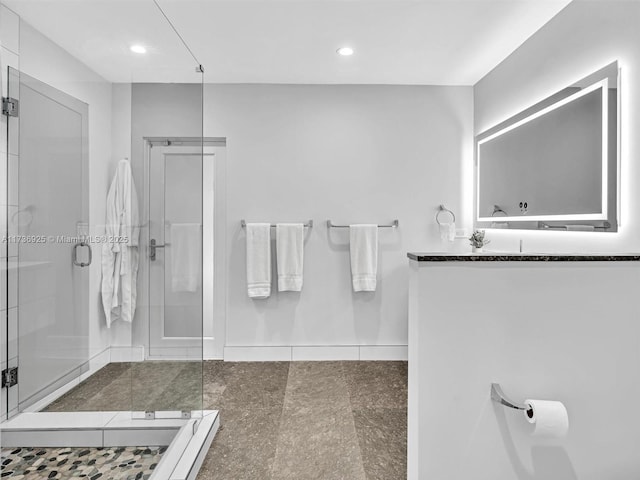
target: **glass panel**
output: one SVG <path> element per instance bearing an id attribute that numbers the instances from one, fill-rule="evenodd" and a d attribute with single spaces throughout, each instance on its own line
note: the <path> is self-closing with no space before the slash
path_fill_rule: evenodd
<path id="1" fill-rule="evenodd" d="M 183 139 L 148 141 L 148 185 L 149 243 L 147 259 L 149 271 L 148 296 L 150 304 L 149 329 L 149 361 L 144 365 L 136 365 L 133 396 L 134 410 L 202 410 L 202 259 L 203 163 L 201 139 Z"/>
<path id="2" fill-rule="evenodd" d="M 197 64 L 185 49 L 184 64 L 174 63 L 158 76 L 164 83 L 148 83 L 149 72 L 143 69 L 133 73 L 131 92 L 131 160 L 141 207 L 140 266 L 138 277 L 138 309 L 134 321 L 132 342 L 145 345 L 145 361 L 131 362 L 131 398 L 133 411 L 164 411 L 169 417 L 202 410 L 203 400 L 203 141 L 202 133 L 203 73 L 198 71 Z"/>
<path id="3" fill-rule="evenodd" d="M 8 238 L 17 244 L 18 281 L 17 285 L 19 370 L 18 399 L 20 411 L 38 401 L 88 370 L 89 350 L 88 321 L 89 247 L 81 241 L 89 234 L 88 213 L 88 159 L 87 142 L 88 108 L 86 104 L 23 73 L 13 71 L 11 77 L 11 95 L 19 91 L 19 155 L 9 163 L 9 192 L 18 184 L 18 192 L 10 195 L 17 199 L 17 209 L 9 215 L 9 234 L 17 234 L 17 238 Z"/>

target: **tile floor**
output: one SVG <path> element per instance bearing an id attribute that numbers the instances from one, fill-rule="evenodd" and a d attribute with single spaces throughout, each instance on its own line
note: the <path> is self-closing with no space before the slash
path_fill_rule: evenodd
<path id="1" fill-rule="evenodd" d="M 102 479 L 117 480 L 145 480 L 150 477 L 167 447 L 119 447 L 115 448 L 26 448 L 2 449 L 1 477 L 14 480 L 23 479 L 53 479 L 84 478 L 94 480 Z"/>
<path id="2" fill-rule="evenodd" d="M 48 407 L 48 411 L 91 410 L 170 409 L 199 408 L 200 393 L 203 388 L 204 408 L 221 410 L 221 427 L 205 460 L 198 478 L 210 480 L 393 480 L 406 478 L 407 394 L 407 362 L 234 362 L 206 361 L 202 367 L 200 363 L 146 362 L 130 364 L 110 364 Z"/>

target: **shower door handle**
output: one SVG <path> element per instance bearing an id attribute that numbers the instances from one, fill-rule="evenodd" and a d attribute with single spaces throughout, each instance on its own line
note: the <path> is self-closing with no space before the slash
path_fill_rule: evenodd
<path id="1" fill-rule="evenodd" d="M 150 241 L 149 250 L 149 257 L 151 261 L 155 261 L 156 259 L 156 249 L 160 248 L 164 248 L 168 244 L 163 245 L 159 245 L 157 244 L 155 239 L 151 239 Z"/>
<path id="2" fill-rule="evenodd" d="M 89 266 L 92 262 L 92 251 L 91 246 L 87 243 L 82 241 L 75 244 L 73 248 L 73 265 L 81 267 L 85 267 Z M 79 262 L 77 259 L 77 249 L 80 247 L 88 247 L 88 262 Z"/>

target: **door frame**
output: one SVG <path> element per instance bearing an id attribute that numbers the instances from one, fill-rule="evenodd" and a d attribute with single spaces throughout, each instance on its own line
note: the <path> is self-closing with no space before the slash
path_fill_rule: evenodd
<path id="1" fill-rule="evenodd" d="M 213 212 L 213 304 L 209 318 L 205 318 L 206 311 L 203 307 L 203 331 L 207 323 L 212 327 L 213 336 L 202 337 L 203 360 L 222 359 L 226 337 L 226 270 L 227 266 L 226 245 L 226 137 L 144 137 L 144 195 L 141 239 L 144 243 L 140 253 L 141 259 L 146 265 L 141 271 L 146 273 L 138 280 L 146 286 L 146 300 L 149 304 L 148 290 L 150 269 L 149 248 L 150 236 L 149 223 L 150 207 L 149 203 L 151 154 L 153 146 L 174 147 L 201 147 L 204 155 L 203 161 L 209 156 L 213 156 L 213 199 L 214 205 Z M 170 359 L 166 356 L 150 355 L 151 340 L 150 335 L 150 312 L 147 308 L 144 332 L 145 360 Z"/>

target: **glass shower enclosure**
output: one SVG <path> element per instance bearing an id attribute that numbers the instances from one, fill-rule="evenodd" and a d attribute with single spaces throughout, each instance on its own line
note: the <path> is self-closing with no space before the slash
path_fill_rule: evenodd
<path id="1" fill-rule="evenodd" d="M 92 250 L 87 238 L 89 234 L 88 105 L 71 96 L 13 68 L 8 68 L 8 95 L 19 108 L 9 119 L 8 160 L 7 164 L 8 192 L 6 221 L 7 277 L 7 338 L 11 340 L 7 345 L 8 368 L 14 372 L 5 383 L 7 398 L 5 415 L 9 416 L 28 409 L 88 371 L 90 354 L 89 341 L 88 306 L 89 268 L 92 261 Z"/>
<path id="2" fill-rule="evenodd" d="M 128 157 L 135 187 L 130 192 L 139 202 L 139 245 L 124 247 L 135 249 L 138 259 L 136 312 L 131 323 L 117 319 L 107 328 L 100 298 L 106 213 L 91 207 L 102 203 L 122 155 L 109 158 L 109 178 L 101 178 L 91 172 L 97 160 L 92 157 L 92 116 L 96 107 L 69 93 L 63 86 L 8 66 L 2 73 L 8 80 L 6 173 L 3 177 L 2 221 L 6 242 L 1 246 L 2 340 L 2 419 L 10 419 L 26 411 L 131 411 L 134 418 L 183 418 L 200 415 L 203 409 L 203 266 L 203 159 L 202 112 L 204 72 L 152 1 L 136 2 L 135 8 L 147 9 L 149 18 L 154 18 L 174 42 L 166 68 L 132 67 L 124 105 L 131 127 Z M 188 129 L 183 119 L 170 114 L 155 115 L 147 113 L 166 109 L 163 101 L 152 101 L 144 94 L 149 88 L 176 88 L 171 101 L 192 105 Z M 119 8 L 125 17 L 133 4 L 96 1 L 86 8 Z M 176 59 L 177 50 L 185 54 Z"/>

